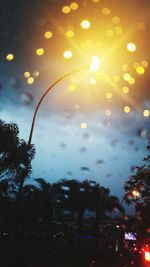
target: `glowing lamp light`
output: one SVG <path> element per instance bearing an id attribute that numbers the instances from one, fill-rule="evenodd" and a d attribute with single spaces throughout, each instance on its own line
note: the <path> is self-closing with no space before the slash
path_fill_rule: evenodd
<path id="1" fill-rule="evenodd" d="M 73 10 L 77 10 L 79 6 L 78 7 L 78 3 L 74 2 L 73 1 L 70 5 L 70 8 Z"/>
<path id="2" fill-rule="evenodd" d="M 140 66 L 139 65 L 136 69 L 136 71 L 139 75 L 143 75 L 145 71 L 144 67 Z"/>
<path id="3" fill-rule="evenodd" d="M 140 194 L 137 190 L 133 190 L 132 193 L 133 196 L 135 197 L 139 197 L 140 195 Z"/>
<path id="4" fill-rule="evenodd" d="M 145 260 L 149 262 L 150 262 L 150 252 L 149 251 L 145 251 L 145 255 L 143 256 L 145 256 Z"/>
<path id="5" fill-rule="evenodd" d="M 95 72 L 99 70 L 100 65 L 100 61 L 98 57 L 97 56 L 93 56 L 91 60 L 91 63 L 89 69 L 91 72 Z"/>
<path id="6" fill-rule="evenodd" d="M 68 30 L 66 33 L 66 37 L 68 38 L 72 38 L 74 36 L 74 32 L 72 30 Z"/>
<path id="7" fill-rule="evenodd" d="M 14 55 L 12 54 L 8 54 L 6 57 L 7 61 L 12 61 L 14 59 Z"/>
<path id="8" fill-rule="evenodd" d="M 150 115 L 150 111 L 148 110 L 144 110 L 143 113 L 144 118 L 145 117 L 149 117 Z"/>
<path id="9" fill-rule="evenodd" d="M 63 6 L 62 11 L 65 15 L 66 14 L 70 13 L 71 10 L 69 6 L 65 5 L 67 6 Z"/>
<path id="10" fill-rule="evenodd" d="M 39 48 L 37 49 L 36 50 L 36 55 L 41 56 L 44 54 L 44 49 L 43 48 Z"/>
<path id="11" fill-rule="evenodd" d="M 136 51 L 136 47 L 135 43 L 128 43 L 127 46 L 127 50 L 131 52 L 132 52 Z"/>
<path id="12" fill-rule="evenodd" d="M 89 125 L 85 122 L 82 122 L 80 125 L 80 126 L 82 129 L 86 129 L 88 126 Z"/>
<path id="13" fill-rule="evenodd" d="M 31 85 L 32 84 L 34 83 L 35 79 L 33 77 L 29 77 L 27 80 L 27 83 Z"/>
<path id="14" fill-rule="evenodd" d="M 128 94 L 129 92 L 129 88 L 125 86 L 122 88 L 122 92 L 125 94 Z"/>
<path id="15" fill-rule="evenodd" d="M 80 24 L 83 29 L 89 29 L 91 26 L 91 24 L 89 20 L 83 20 Z"/>
<path id="16" fill-rule="evenodd" d="M 70 50 L 66 50 L 63 55 L 65 57 L 63 58 L 70 59 L 72 56 L 72 52 Z"/>
<path id="17" fill-rule="evenodd" d="M 132 110 L 131 109 L 129 106 L 125 106 L 124 108 L 124 112 L 127 113 L 128 113 Z"/>
<path id="18" fill-rule="evenodd" d="M 47 39 L 51 39 L 53 35 L 54 34 L 50 31 L 48 31 L 44 33 L 44 37 Z"/>
<path id="19" fill-rule="evenodd" d="M 25 78 L 29 78 L 30 76 L 30 72 L 26 71 L 25 73 L 24 71 L 24 76 Z"/>

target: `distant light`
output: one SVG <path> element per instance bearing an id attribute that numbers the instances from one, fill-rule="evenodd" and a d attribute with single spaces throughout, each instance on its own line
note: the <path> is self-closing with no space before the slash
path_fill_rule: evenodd
<path id="1" fill-rule="evenodd" d="M 74 36 L 74 32 L 72 30 L 68 30 L 66 33 L 66 37 L 68 38 L 72 38 Z"/>
<path id="2" fill-rule="evenodd" d="M 144 118 L 145 117 L 149 117 L 150 115 L 150 111 L 148 110 L 144 110 L 143 113 Z"/>
<path id="3" fill-rule="evenodd" d="M 62 11 L 65 15 L 66 14 L 70 13 L 71 10 L 69 6 L 65 5 L 67 6 L 63 6 Z"/>
<path id="4" fill-rule="evenodd" d="M 38 72 L 40 71 L 34 71 L 33 74 L 34 77 L 38 77 L 40 73 Z"/>
<path id="5" fill-rule="evenodd" d="M 90 77 L 89 82 L 91 85 L 95 85 L 96 83 L 96 79 L 95 78 L 91 78 Z"/>
<path id="6" fill-rule="evenodd" d="M 80 24 L 83 29 L 89 29 L 91 26 L 91 24 L 89 20 L 83 20 Z"/>
<path id="7" fill-rule="evenodd" d="M 127 113 L 128 113 L 132 110 L 131 109 L 129 106 L 125 106 L 124 108 L 124 112 Z"/>
<path id="8" fill-rule="evenodd" d="M 50 31 L 48 31 L 44 33 L 44 37 L 47 39 L 51 39 L 53 35 L 54 34 Z"/>
<path id="9" fill-rule="evenodd" d="M 133 64 L 133 68 L 135 69 L 141 64 L 138 62 L 134 62 Z"/>
<path id="10" fill-rule="evenodd" d="M 37 50 L 36 48 L 36 53 L 38 56 L 42 56 L 44 53 L 44 49 L 42 48 L 38 48 Z"/>
<path id="11" fill-rule="evenodd" d="M 7 54 L 6 57 L 6 58 L 8 61 L 12 61 L 14 59 L 14 55 L 10 53 L 11 54 Z"/>
<path id="12" fill-rule="evenodd" d="M 88 127 L 88 124 L 86 122 L 82 122 L 80 125 L 81 128 L 84 129 Z"/>
<path id="13" fill-rule="evenodd" d="M 75 92 L 76 90 L 76 84 L 73 84 L 73 83 L 69 85 L 69 89 L 71 92 Z"/>
<path id="14" fill-rule="evenodd" d="M 105 114 L 107 116 L 111 116 L 112 113 L 110 109 L 106 109 Z"/>
<path id="15" fill-rule="evenodd" d="M 30 76 L 30 72 L 26 71 L 25 73 L 24 71 L 24 76 L 25 78 L 29 78 Z"/>
<path id="16" fill-rule="evenodd" d="M 125 85 L 122 89 L 122 91 L 124 94 L 128 94 L 129 92 L 129 88 L 126 86 Z"/>
<path id="17" fill-rule="evenodd" d="M 141 66 L 139 66 L 136 68 L 136 72 L 140 75 L 143 75 L 145 73 L 145 69 Z"/>
<path id="18" fill-rule="evenodd" d="M 132 85 L 135 84 L 135 78 L 134 77 L 130 77 L 132 78 L 127 82 Z"/>
<path id="19" fill-rule="evenodd" d="M 149 251 L 145 251 L 144 253 L 145 255 L 145 259 L 146 261 L 150 262 L 150 252 Z"/>
<path id="20" fill-rule="evenodd" d="M 101 0 L 92 0 L 92 2 L 97 3 L 101 2 L 99 1 Z"/>
<path id="21" fill-rule="evenodd" d="M 116 27 L 115 28 L 115 32 L 118 34 L 122 34 L 123 32 L 123 31 L 122 27 L 118 27 L 120 26 Z"/>
<path id="22" fill-rule="evenodd" d="M 100 62 L 99 58 L 97 56 L 93 56 L 91 60 L 91 65 L 90 63 L 89 69 L 91 72 L 95 72 L 99 70 Z"/>
<path id="23" fill-rule="evenodd" d="M 124 73 L 123 75 L 123 79 L 126 81 L 129 81 L 130 80 L 132 76 L 128 73 Z"/>
<path id="24" fill-rule="evenodd" d="M 116 24 L 120 23 L 120 17 L 116 16 L 115 16 L 113 17 L 112 18 L 112 22 Z"/>
<path id="25" fill-rule="evenodd" d="M 77 10 L 79 6 L 78 7 L 78 3 L 74 2 L 73 1 L 70 5 L 70 8 L 73 10 Z"/>
<path id="26" fill-rule="evenodd" d="M 106 7 L 102 9 L 102 13 L 105 15 L 109 15 L 111 12 L 112 11 L 108 8 Z"/>
<path id="27" fill-rule="evenodd" d="M 105 98 L 109 100 L 112 99 L 112 93 L 108 92 L 109 93 L 106 93 L 105 97 L 107 97 Z"/>
<path id="28" fill-rule="evenodd" d="M 66 50 L 63 55 L 65 57 L 63 58 L 70 59 L 72 56 L 72 52 L 70 50 Z"/>
<path id="29" fill-rule="evenodd" d="M 132 52 L 136 51 L 136 47 L 135 43 L 128 43 L 127 46 L 127 50 L 131 52 Z"/>
<path id="30" fill-rule="evenodd" d="M 141 66 L 145 68 L 149 67 L 148 66 L 148 61 L 144 60 L 141 62 Z"/>
<path id="31" fill-rule="evenodd" d="M 31 85 L 32 84 L 34 83 L 35 79 L 33 77 L 29 77 L 27 80 L 27 83 Z"/>
<path id="32" fill-rule="evenodd" d="M 124 71 L 128 71 L 129 70 L 129 66 L 126 64 L 125 63 L 122 67 L 123 72 Z"/>
<path id="33" fill-rule="evenodd" d="M 139 197 L 140 195 L 140 194 L 137 190 L 133 190 L 132 193 L 133 196 L 135 197 Z"/>

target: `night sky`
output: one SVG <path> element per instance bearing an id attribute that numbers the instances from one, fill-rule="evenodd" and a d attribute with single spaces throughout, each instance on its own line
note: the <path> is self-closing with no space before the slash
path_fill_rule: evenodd
<path id="1" fill-rule="evenodd" d="M 0 118 L 8 122 L 16 122 L 20 129 L 20 137 L 28 141 L 29 134 L 34 110 L 42 94 L 53 82 L 65 74 L 90 63 L 92 56 L 98 56 L 100 60 L 100 68 L 97 72 L 91 73 L 86 70 L 82 71 L 63 80 L 47 96 L 40 108 L 37 118 L 32 141 L 36 147 L 36 154 L 33 164 L 32 178 L 42 177 L 51 182 L 64 178 L 86 179 L 95 180 L 104 186 L 109 187 L 112 193 L 120 197 L 123 193 L 123 185 L 130 175 L 136 171 L 136 165 L 141 165 L 143 159 L 146 155 L 147 138 L 150 134 L 150 91 L 149 87 L 150 81 L 149 69 L 150 55 L 149 51 L 150 43 L 150 0 L 139 1 L 135 0 L 119 0 L 59 1 L 38 0 L 26 1 L 22 0 L 4 1 L 0 0 Z"/>

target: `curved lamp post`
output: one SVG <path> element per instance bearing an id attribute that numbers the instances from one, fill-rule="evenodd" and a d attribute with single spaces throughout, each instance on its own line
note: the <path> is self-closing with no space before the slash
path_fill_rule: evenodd
<path id="1" fill-rule="evenodd" d="M 35 109 L 33 117 L 30 131 L 28 143 L 29 147 L 31 144 L 32 138 L 34 127 L 37 114 L 37 113 L 42 102 L 51 89 L 57 84 L 64 79 L 73 74 L 81 71 L 85 69 L 86 68 L 79 68 L 64 75 L 58 79 L 51 85 L 49 87 L 44 93 L 41 97 Z"/>

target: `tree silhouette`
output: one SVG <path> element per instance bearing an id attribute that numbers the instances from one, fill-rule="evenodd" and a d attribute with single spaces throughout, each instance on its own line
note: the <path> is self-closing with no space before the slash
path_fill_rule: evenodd
<path id="1" fill-rule="evenodd" d="M 20 139 L 19 136 L 19 129 L 17 125 L 18 124 L 8 123 L 3 122 L 5 121 L 0 120 L 0 179 L 8 179 L 10 183 L 10 184 L 15 182 L 15 183 L 17 187 L 21 183 L 22 177 L 27 177 L 31 172 L 31 161 L 34 157 L 35 151 L 33 144 L 29 146 L 25 141 Z"/>
<path id="2" fill-rule="evenodd" d="M 135 174 L 130 177 L 128 181 L 126 181 L 125 186 L 125 190 L 126 192 L 124 198 L 125 200 L 128 204 L 135 203 L 136 210 L 137 214 L 137 218 L 139 222 L 142 226 L 142 228 L 144 223 L 145 225 L 145 229 L 150 223 L 150 219 L 149 215 L 150 207 L 150 139 L 149 137 L 148 147 L 147 145 L 148 153 L 149 153 L 145 159 L 144 157 L 144 163 L 141 167 L 137 167 L 137 170 Z"/>

